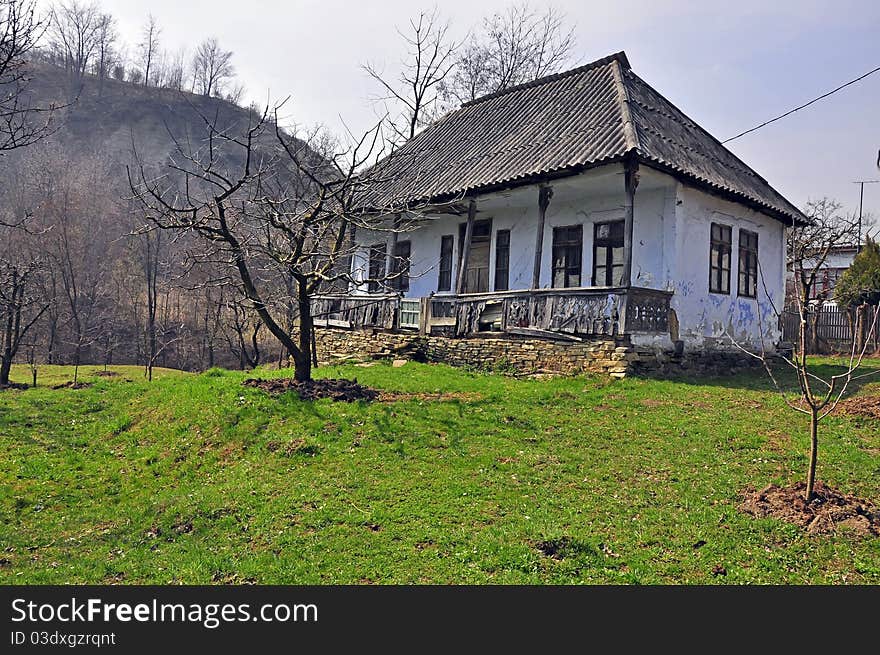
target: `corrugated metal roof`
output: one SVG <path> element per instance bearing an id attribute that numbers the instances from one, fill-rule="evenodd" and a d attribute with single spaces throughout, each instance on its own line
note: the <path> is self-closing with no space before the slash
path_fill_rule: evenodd
<path id="1" fill-rule="evenodd" d="M 696 124 L 632 71 L 622 51 L 573 70 L 544 78 L 472 101 L 437 121 L 401 147 L 396 154 L 378 166 L 385 183 L 371 194 L 370 206 L 385 206 L 405 197 L 408 201 L 445 200 L 494 188 L 533 182 L 543 177 L 557 177 L 633 155 L 649 165 L 757 207 L 786 222 L 806 220 L 802 213 L 711 135 Z"/>

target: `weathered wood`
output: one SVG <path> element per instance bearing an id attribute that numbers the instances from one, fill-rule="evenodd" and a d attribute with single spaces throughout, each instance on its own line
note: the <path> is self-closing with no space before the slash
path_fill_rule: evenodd
<path id="1" fill-rule="evenodd" d="M 543 337 L 575 342 L 580 342 L 584 340 L 574 335 L 547 330 L 544 330 L 532 328 L 525 328 L 509 327 L 506 333 L 524 336 Z"/>
<path id="2" fill-rule="evenodd" d="M 672 294 L 664 291 L 635 287 L 628 290 L 624 328 L 627 333 L 639 332 L 654 333 L 663 333 L 669 331 L 669 313 Z"/>
<path id="3" fill-rule="evenodd" d="M 541 261 L 542 261 L 546 211 L 548 207 L 553 194 L 553 190 L 551 186 L 542 185 L 539 190 L 539 207 L 538 224 L 536 230 L 536 238 L 535 253 L 533 269 L 532 288 L 536 289 L 540 287 Z"/>
<path id="4" fill-rule="evenodd" d="M 461 247 L 462 249 L 456 287 L 456 292 L 461 295 L 465 290 L 465 284 L 469 257 L 476 211 L 476 201 L 472 199 L 470 201 L 465 232 L 464 241 Z"/>
<path id="5" fill-rule="evenodd" d="M 312 309 L 314 322 L 319 325 L 356 328 L 369 327 L 388 329 L 394 329 L 396 325 L 400 301 L 399 296 L 347 295 L 332 296 L 327 295 L 314 297 L 312 301 Z"/>
<path id="6" fill-rule="evenodd" d="M 624 260 L 622 286 L 631 288 L 632 282 L 633 240 L 634 212 L 635 191 L 638 185 L 638 161 L 633 157 L 628 157 L 624 164 L 625 172 L 624 231 Z"/>

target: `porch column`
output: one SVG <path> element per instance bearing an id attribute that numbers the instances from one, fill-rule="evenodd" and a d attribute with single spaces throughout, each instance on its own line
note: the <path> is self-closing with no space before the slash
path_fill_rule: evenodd
<path id="1" fill-rule="evenodd" d="M 546 211 L 553 195 L 553 188 L 547 185 L 541 185 L 539 189 L 539 212 L 536 237 L 535 252 L 532 283 L 531 288 L 536 289 L 540 287 L 541 263 L 542 259 L 544 235 Z"/>
<path id="2" fill-rule="evenodd" d="M 391 237 L 386 252 L 386 257 L 385 276 L 393 275 L 395 262 L 394 256 L 398 239 L 398 232 L 400 221 L 400 215 L 398 212 L 394 217 L 392 225 Z M 388 278 L 385 285 L 394 288 L 397 279 Z"/>
<path id="3" fill-rule="evenodd" d="M 456 287 L 456 293 L 460 294 L 464 292 L 468 262 L 471 245 L 476 209 L 476 203 L 474 199 L 471 199 L 469 204 L 467 221 L 461 255 Z"/>
<path id="4" fill-rule="evenodd" d="M 348 231 L 349 233 L 349 251 L 346 258 L 347 263 L 348 279 L 345 283 L 346 292 L 350 292 L 356 289 L 358 284 L 355 278 L 355 268 L 357 264 L 357 235 L 356 224 L 350 222 Z"/>
<path id="5" fill-rule="evenodd" d="M 634 199 L 639 177 L 637 159 L 630 157 L 624 162 L 625 184 L 625 202 L 624 207 L 625 211 L 624 228 L 624 261 L 622 286 L 629 288 L 632 284 L 632 266 L 634 211 Z"/>

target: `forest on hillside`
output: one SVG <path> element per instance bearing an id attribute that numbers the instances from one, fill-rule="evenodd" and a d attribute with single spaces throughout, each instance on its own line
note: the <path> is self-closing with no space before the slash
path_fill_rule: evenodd
<path id="1" fill-rule="evenodd" d="M 552 10 L 538 13 L 523 3 L 488 17 L 460 43 L 450 37 L 449 24 L 437 12 L 421 13 L 400 28 L 403 67 L 392 74 L 376 63 L 364 62 L 360 68 L 375 84 L 385 119 L 364 135 L 331 136 L 325 129 L 279 128 L 275 107 L 240 106 L 245 88 L 235 77 L 233 54 L 208 35 L 190 51 L 164 46 L 160 21 L 147 14 L 137 44 L 122 41 L 114 16 L 95 1 L 63 0 L 44 8 L 34 0 L 0 0 L 0 172 L 5 180 L 0 189 L 0 385 L 12 361 L 61 364 L 135 364 L 197 370 L 217 366 L 248 368 L 267 362 L 311 361 L 309 299 L 318 293 L 352 284 L 350 239 L 356 228 L 376 228 L 377 223 L 351 204 L 378 180 L 379 162 L 388 160 L 402 142 L 459 104 L 557 71 L 572 60 L 574 37 L 563 16 Z M 372 282 L 390 291 L 403 264 L 392 261 Z M 390 215 L 402 205 L 392 198 L 378 213 Z M 223 212 L 234 216 L 229 228 L 216 222 Z M 413 226 L 396 223 L 387 231 L 405 231 Z"/>

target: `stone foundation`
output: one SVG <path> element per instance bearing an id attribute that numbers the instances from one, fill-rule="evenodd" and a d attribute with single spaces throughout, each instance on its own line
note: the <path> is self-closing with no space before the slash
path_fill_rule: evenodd
<path id="1" fill-rule="evenodd" d="M 338 363 L 343 361 L 383 358 L 404 358 L 488 370 L 523 374 L 544 373 L 570 374 L 599 373 L 621 378 L 628 375 L 729 374 L 746 367 L 755 365 L 757 361 L 738 352 L 687 353 L 678 356 L 632 345 L 628 337 L 601 337 L 580 341 L 559 341 L 523 338 L 510 335 L 502 337 L 486 335 L 467 338 L 456 338 L 441 336 L 421 336 L 416 333 L 318 328 L 316 332 L 317 355 L 320 364 Z"/>

